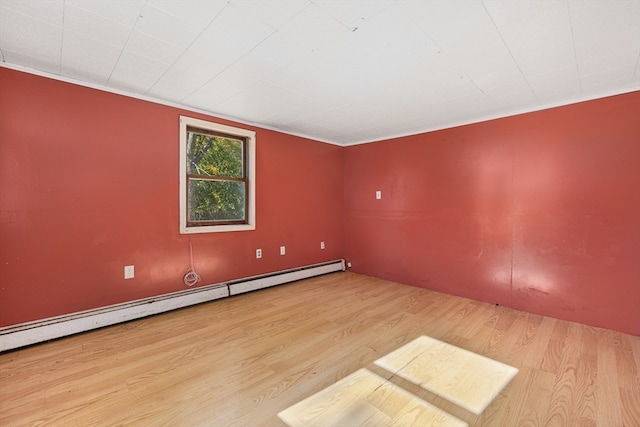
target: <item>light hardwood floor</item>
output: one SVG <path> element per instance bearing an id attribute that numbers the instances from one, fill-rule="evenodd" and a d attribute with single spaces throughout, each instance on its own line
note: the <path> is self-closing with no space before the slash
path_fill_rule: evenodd
<path id="1" fill-rule="evenodd" d="M 0 426 L 45 425 L 282 426 L 278 413 L 363 368 L 473 426 L 640 426 L 640 337 L 627 335 L 345 272 L 337 273 L 233 297 L 0 354 Z M 373 362 L 423 334 L 520 369 L 517 375 L 479 416 L 398 377 L 389 375 Z"/>

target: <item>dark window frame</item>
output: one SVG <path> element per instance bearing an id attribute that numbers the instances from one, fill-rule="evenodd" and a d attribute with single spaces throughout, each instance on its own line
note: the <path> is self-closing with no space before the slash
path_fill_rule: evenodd
<path id="1" fill-rule="evenodd" d="M 226 225 L 233 225 L 248 224 L 249 200 L 249 180 L 247 176 L 247 159 L 248 137 L 210 130 L 191 125 L 187 125 L 186 130 L 187 134 L 192 133 L 240 141 L 242 144 L 242 178 L 219 175 L 206 175 L 186 173 L 186 178 L 185 182 L 186 188 L 186 207 L 187 227 Z M 189 221 L 189 182 L 193 179 L 212 181 L 223 181 L 244 182 L 244 218 L 241 220 L 222 220 L 200 221 Z"/>

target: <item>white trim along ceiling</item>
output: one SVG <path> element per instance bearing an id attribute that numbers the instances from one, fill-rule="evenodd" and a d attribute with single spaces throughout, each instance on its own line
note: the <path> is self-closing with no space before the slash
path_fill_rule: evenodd
<path id="1" fill-rule="evenodd" d="M 185 108 L 335 144 L 350 145 L 423 132 L 581 101 L 640 89 L 640 0 L 535 0 L 529 1 L 331 0 L 0 0 L 0 65 L 11 68 Z"/>

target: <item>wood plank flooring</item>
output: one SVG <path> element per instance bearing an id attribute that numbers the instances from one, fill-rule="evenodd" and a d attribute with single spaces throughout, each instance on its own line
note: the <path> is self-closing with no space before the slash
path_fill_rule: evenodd
<path id="1" fill-rule="evenodd" d="M 0 426 L 48 425 L 284 426 L 276 414 L 362 369 L 386 379 L 391 384 L 473 426 L 640 426 L 640 337 L 599 329 L 345 272 L 336 273 L 216 301 L 0 354 Z M 479 416 L 409 381 L 389 374 L 373 362 L 423 335 L 448 343 L 517 368 L 519 372 Z"/>

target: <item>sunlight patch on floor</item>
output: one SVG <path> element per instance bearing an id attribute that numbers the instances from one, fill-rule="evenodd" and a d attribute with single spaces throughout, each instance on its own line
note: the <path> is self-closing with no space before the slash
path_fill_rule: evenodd
<path id="1" fill-rule="evenodd" d="M 396 375 L 475 414 L 481 414 L 518 372 L 516 368 L 447 343 L 426 336 L 422 336 L 373 362 L 379 367 L 387 371 L 389 375 L 386 379 L 366 369 L 361 369 L 313 395 L 280 412 L 277 416 L 290 427 L 328 425 L 354 426 L 367 425 L 396 426 L 427 425 L 467 426 L 467 423 L 446 412 L 390 381 Z"/>
<path id="2" fill-rule="evenodd" d="M 460 420 L 366 369 L 361 369 L 312 396 L 286 409 L 278 414 L 281 420 L 290 427 L 307 426 L 358 426 L 362 425 L 373 426 L 404 426 L 433 425 L 457 427 L 464 427 L 468 424 Z"/>
<path id="3" fill-rule="evenodd" d="M 481 414 L 485 409 L 518 372 L 516 368 L 452 345 L 426 336 L 422 336 L 377 360 L 375 364 L 407 380 L 476 414 Z"/>

